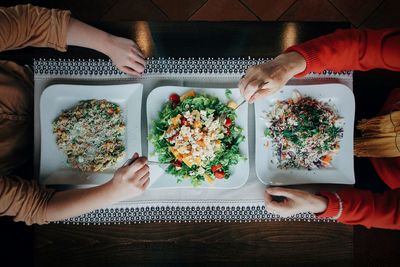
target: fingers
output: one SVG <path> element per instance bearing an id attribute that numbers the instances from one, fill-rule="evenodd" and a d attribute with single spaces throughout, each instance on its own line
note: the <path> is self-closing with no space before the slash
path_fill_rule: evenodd
<path id="1" fill-rule="evenodd" d="M 264 193 L 264 198 L 266 205 L 269 205 L 272 201 L 273 203 L 272 195 L 268 194 L 266 190 Z"/>
<path id="2" fill-rule="evenodd" d="M 120 67 L 120 70 L 128 74 L 133 76 L 140 77 L 144 70 L 145 66 L 145 60 L 137 55 L 135 54 L 130 56 L 129 56 L 127 61 L 126 64 L 126 65 Z"/>
<path id="3" fill-rule="evenodd" d="M 266 191 L 267 193 L 273 196 L 281 196 L 293 199 L 294 198 L 296 197 L 295 193 L 294 193 L 293 189 L 284 188 L 278 187 L 270 187 L 266 189 Z"/>
<path id="4" fill-rule="evenodd" d="M 149 185 L 150 182 L 150 178 L 148 178 L 142 186 L 142 189 L 143 191 L 146 190 Z"/>
<path id="5" fill-rule="evenodd" d="M 137 59 L 132 58 L 128 58 L 128 62 L 126 67 L 128 67 L 132 69 L 141 74 L 144 70 L 144 65 L 136 60 Z"/>
<path id="6" fill-rule="evenodd" d="M 250 104 L 254 103 L 255 101 L 264 97 L 271 94 L 272 92 L 272 90 L 268 89 L 262 89 L 258 90 L 253 96 L 252 95 L 249 101 Z"/>
<path id="7" fill-rule="evenodd" d="M 142 177 L 142 178 L 138 180 L 138 185 L 142 187 L 150 178 L 150 174 L 148 173 L 146 174 Z"/>
<path id="8" fill-rule="evenodd" d="M 292 200 L 286 199 L 285 199 L 281 201 L 277 201 L 273 199 L 273 195 L 269 194 L 266 189 L 264 196 L 266 210 L 272 213 L 276 214 L 280 216 L 285 217 L 292 215 L 293 212 L 292 207 L 292 203 L 291 205 Z"/>
<path id="9" fill-rule="evenodd" d="M 135 63 L 140 65 L 142 68 L 142 70 L 138 70 L 136 71 L 143 72 L 146 62 L 145 59 L 136 54 L 135 54 L 130 57 L 131 62 L 132 61 L 135 62 Z"/>
<path id="10" fill-rule="evenodd" d="M 131 47 L 131 52 L 128 56 L 127 60 L 124 65 L 119 67 L 121 71 L 133 76 L 140 77 L 144 70 L 146 61 L 145 60 L 143 54 L 137 49 L 133 47 Z"/>
<path id="11" fill-rule="evenodd" d="M 138 181 L 144 177 L 149 174 L 149 167 L 148 165 L 144 165 L 141 169 L 138 170 L 130 176 L 129 177 L 128 179 L 130 179 L 134 181 Z"/>
<path id="12" fill-rule="evenodd" d="M 136 71 L 131 68 L 125 66 L 121 66 L 123 67 L 120 67 L 120 70 L 125 73 L 129 75 L 137 77 L 141 77 L 141 74 L 140 73 Z"/>
<path id="13" fill-rule="evenodd" d="M 250 81 L 248 82 L 244 90 L 244 94 L 243 97 L 247 100 L 245 101 L 249 101 L 252 96 L 257 92 L 261 83 L 259 80 L 252 80 Z M 248 79 L 250 80 L 250 78 Z"/>
<path id="14" fill-rule="evenodd" d="M 246 85 L 245 76 L 244 74 L 241 79 L 239 81 L 238 86 L 240 90 L 241 95 L 244 96 L 244 91 L 247 84 Z"/>
<path id="15" fill-rule="evenodd" d="M 141 52 L 141 51 L 133 47 L 132 47 L 130 52 L 128 56 L 134 59 L 138 62 L 144 66 L 145 64 L 145 57 Z"/>
<path id="16" fill-rule="evenodd" d="M 246 76 L 240 80 L 238 85 L 240 90 L 241 95 L 251 104 L 255 102 L 257 100 L 263 97 L 272 93 L 271 86 L 273 86 L 273 82 L 271 85 L 271 81 L 267 77 L 261 78 L 257 77 L 259 76 L 258 74 L 250 76 Z"/>
<path id="17" fill-rule="evenodd" d="M 145 68 L 146 62 L 145 56 L 135 42 L 131 40 L 124 38 L 114 37 L 112 44 L 115 45 L 110 48 L 110 52 L 107 55 L 112 59 L 113 63 L 117 66 L 119 70 L 131 76 L 140 77 L 143 72 Z"/>
<path id="18" fill-rule="evenodd" d="M 130 177 L 141 169 L 142 169 L 143 166 L 147 165 L 147 158 L 145 157 L 139 157 L 130 165 L 123 168 L 126 168 L 126 174 L 129 178 Z"/>
<path id="19" fill-rule="evenodd" d="M 145 57 L 143 53 L 142 53 L 139 47 L 135 44 L 134 48 L 133 46 L 132 49 L 133 53 L 139 55 L 143 60 Z"/>

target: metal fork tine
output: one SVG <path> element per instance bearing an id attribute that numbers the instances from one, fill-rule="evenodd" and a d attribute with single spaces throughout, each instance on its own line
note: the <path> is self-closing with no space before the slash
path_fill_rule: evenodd
<path id="1" fill-rule="evenodd" d="M 242 105 L 246 102 L 245 98 L 234 110 L 236 110 Z"/>

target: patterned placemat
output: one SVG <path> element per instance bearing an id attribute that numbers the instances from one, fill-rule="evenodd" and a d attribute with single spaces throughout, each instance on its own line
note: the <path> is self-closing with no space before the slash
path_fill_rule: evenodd
<path id="1" fill-rule="evenodd" d="M 254 137 L 249 134 L 250 170 L 250 175 L 246 184 L 237 190 L 181 189 L 149 190 L 136 199 L 119 203 L 90 213 L 63 221 L 60 223 L 89 224 L 133 223 L 166 222 L 240 222 L 281 220 L 294 221 L 318 221 L 329 222 L 335 220 L 325 219 L 321 220 L 309 213 L 298 214 L 289 218 L 283 219 L 266 211 L 263 201 L 263 193 L 265 186 L 257 179 L 254 169 Z M 47 86 L 56 83 L 95 84 L 111 84 L 130 81 L 143 83 L 144 87 L 143 102 L 152 89 L 166 82 L 170 85 L 180 85 L 196 87 L 234 87 L 239 79 L 245 72 L 248 67 L 268 61 L 269 59 L 247 57 L 249 58 L 149 58 L 143 75 L 139 80 L 120 72 L 109 60 L 43 59 L 34 60 L 35 86 L 35 166 L 39 166 L 38 162 L 40 154 L 40 130 L 39 111 L 40 96 Z M 330 71 L 326 71 L 321 74 L 311 74 L 301 79 L 290 80 L 290 84 L 342 83 L 352 88 L 352 72 L 335 73 Z M 147 129 L 144 110 L 142 110 L 142 140 L 143 148 L 147 153 Z M 249 122 L 249 129 L 254 128 L 254 122 Z M 250 112 L 250 116 L 254 116 L 254 112 Z M 314 187 L 313 191 L 319 190 Z"/>

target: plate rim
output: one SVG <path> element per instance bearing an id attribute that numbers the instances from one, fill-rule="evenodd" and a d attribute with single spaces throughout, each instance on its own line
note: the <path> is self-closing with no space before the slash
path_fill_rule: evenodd
<path id="1" fill-rule="evenodd" d="M 236 189 L 240 188 L 244 186 L 248 180 L 250 175 L 249 145 L 249 131 L 248 122 L 246 118 L 246 129 L 245 127 L 246 135 L 246 154 L 247 159 L 245 160 L 246 168 L 246 177 L 239 185 L 232 187 L 216 187 L 212 186 L 208 187 L 198 186 L 200 187 L 193 187 L 190 183 L 190 185 L 181 186 L 175 181 L 175 185 L 159 187 L 153 187 L 154 183 L 150 186 L 149 186 L 148 190 L 176 189 L 196 189 L 219 190 L 223 190 Z M 239 88 L 219 87 L 208 87 L 186 86 L 161 85 L 163 86 L 154 87 L 148 95 L 146 101 L 146 108 L 147 130 L 147 136 L 149 135 L 153 120 L 150 117 L 149 107 L 149 103 L 150 99 L 156 91 L 165 90 L 165 88 L 178 88 L 181 90 L 207 90 L 219 90 L 223 91 L 227 89 L 234 90 L 232 89 L 239 90 Z M 149 146 L 151 142 L 148 139 L 148 153 L 150 158 Z M 249 110 L 249 106 L 247 105 L 247 110 L 246 114 L 248 119 Z M 173 92 L 165 92 L 166 99 L 168 99 L 168 94 Z M 155 167 L 151 165 L 150 168 L 152 169 Z M 161 107 L 156 111 L 158 113 Z M 173 176 L 175 179 L 177 178 Z"/>
<path id="2" fill-rule="evenodd" d="M 43 116 L 52 116 L 43 114 L 42 109 L 45 99 L 50 97 L 55 90 L 59 90 L 60 86 L 71 86 L 75 88 L 73 89 L 85 87 L 86 90 L 95 90 L 99 87 L 105 88 L 110 87 L 126 87 L 133 86 L 132 91 L 126 99 L 126 104 L 128 104 L 128 100 L 135 94 L 134 100 L 140 107 L 141 112 L 140 113 L 137 121 L 137 125 L 133 125 L 134 128 L 139 127 L 140 131 L 137 131 L 137 138 L 139 138 L 140 142 L 132 142 L 134 149 L 138 149 L 141 154 L 143 151 L 141 140 L 142 136 L 141 131 L 141 117 L 143 105 L 142 106 L 143 96 L 143 83 L 133 82 L 135 83 L 111 84 L 87 84 L 65 83 L 57 83 L 51 84 L 46 87 L 45 88 L 40 96 L 39 103 L 40 139 L 39 175 L 38 179 L 40 183 L 46 185 L 52 184 L 59 184 L 56 182 L 48 183 L 49 178 L 58 171 L 49 173 L 44 176 L 43 171 L 44 149 L 45 143 L 43 132 L 44 123 Z M 114 172 L 106 171 L 102 171 L 104 172 L 92 173 L 81 172 L 76 175 L 91 177 L 92 174 L 99 177 L 110 174 L 112 178 Z M 94 182 L 94 178 L 87 182 L 89 183 L 72 183 L 70 184 L 83 185 L 98 185 L 103 183 Z M 134 112 L 130 112 L 127 105 L 125 108 L 125 124 L 128 120 L 128 115 Z M 65 163 L 66 171 L 77 172 L 77 171 L 71 168 Z M 68 94 L 63 95 L 75 97 L 74 95 Z M 90 99 L 97 99 L 95 96 Z M 110 99 L 102 98 L 111 101 Z M 125 157 L 129 156 L 126 153 Z M 102 180 L 102 177 L 97 179 Z M 113 88 L 114 91 L 117 88 Z M 64 89 L 60 91 L 66 90 Z"/>
<path id="3" fill-rule="evenodd" d="M 290 183 L 285 182 L 279 183 L 275 183 L 271 181 L 263 180 L 261 177 L 261 171 L 258 162 L 259 155 L 260 151 L 265 146 L 260 147 L 257 145 L 259 141 L 260 143 L 258 132 L 259 124 L 261 123 L 258 119 L 257 115 L 258 107 L 266 103 L 256 102 L 255 105 L 255 127 L 254 131 L 255 137 L 255 172 L 258 179 L 260 181 L 265 185 L 270 186 L 278 185 L 285 186 L 289 185 L 312 184 L 346 184 L 348 185 L 355 184 L 354 161 L 353 152 L 348 158 L 350 159 L 351 163 L 350 163 L 352 171 L 349 175 L 342 175 L 347 178 L 340 181 L 334 181 L 330 180 L 326 182 L 322 181 L 315 181 L 303 182 L 305 181 Z M 312 84 L 290 85 L 286 85 L 274 94 L 278 94 L 286 88 L 291 88 L 290 90 L 300 89 L 305 87 L 312 88 L 316 88 L 315 91 L 319 87 L 324 87 L 335 86 L 335 89 L 330 90 L 336 90 L 339 88 L 346 94 L 349 99 L 351 106 L 351 114 L 348 115 L 351 117 L 351 130 L 348 138 L 350 139 L 351 151 L 353 151 L 354 139 L 354 130 L 355 108 L 355 99 L 353 91 L 347 86 L 341 83 L 326 83 L 322 84 Z M 343 172 L 341 169 L 337 169 L 338 173 L 342 174 Z"/>

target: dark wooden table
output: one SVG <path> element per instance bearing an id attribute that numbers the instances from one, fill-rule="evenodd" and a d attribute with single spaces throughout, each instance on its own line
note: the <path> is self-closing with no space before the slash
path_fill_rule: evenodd
<path id="1" fill-rule="evenodd" d="M 121 225 L 99 226 L 49 225 L 35 228 L 35 262 L 40 266 L 138 266 L 151 265 L 176 266 L 177 264 L 202 265 L 211 263 L 241 265 L 257 264 L 266 265 L 274 264 L 286 266 L 300 265 L 307 266 L 313 263 L 335 265 L 351 265 L 353 256 L 353 227 L 332 223 L 282 222 L 263 222 L 261 223 L 214 223 L 170 224 Z M 259 23 L 247 22 L 213 23 L 202 22 L 190 23 L 156 23 L 136 22 L 138 23 L 104 24 L 98 25 L 113 33 L 133 38 L 139 45 L 147 56 L 162 57 L 273 57 L 289 46 L 323 34 L 333 32 L 335 28 L 348 26 L 346 24 L 296 23 Z M 95 53 L 90 53 L 74 47 L 68 54 L 42 54 L 47 57 L 100 57 Z"/>
<path id="2" fill-rule="evenodd" d="M 55 224 L 34 227 L 34 256 L 36 266 L 178 266 L 182 265 L 225 266 L 310 266 L 314 265 L 337 266 L 352 266 L 354 262 L 363 263 L 362 258 L 354 261 L 353 248 L 353 227 L 334 223 L 300 222 L 281 222 L 223 223 L 193 223 L 189 224 L 161 223 L 134 225 L 116 225 L 86 226 Z M 347 28 L 348 24 L 338 23 L 282 23 L 236 22 L 213 23 L 209 22 L 149 22 L 137 22 L 133 23 L 104 23 L 96 25 L 117 35 L 133 38 L 149 57 L 274 57 L 289 46 L 332 32 L 337 28 Z M 29 64 L 32 57 L 53 58 L 101 58 L 105 56 L 93 51 L 71 47 L 68 53 L 60 53 L 47 49 L 27 49 L 23 51 L 3 53 L 0 58 L 8 58 Z M 357 242 L 366 242 L 369 236 L 364 234 L 363 228 L 355 228 L 361 235 Z M 356 168 L 362 169 L 368 162 L 356 160 Z M 371 251 L 369 246 L 354 251 L 359 254 Z M 362 75 L 357 77 L 361 85 L 368 87 L 368 83 L 362 84 Z M 364 112 L 374 112 L 364 104 Z M 355 94 L 360 91 L 355 82 Z M 379 104 L 375 104 L 375 109 L 379 109 Z"/>

